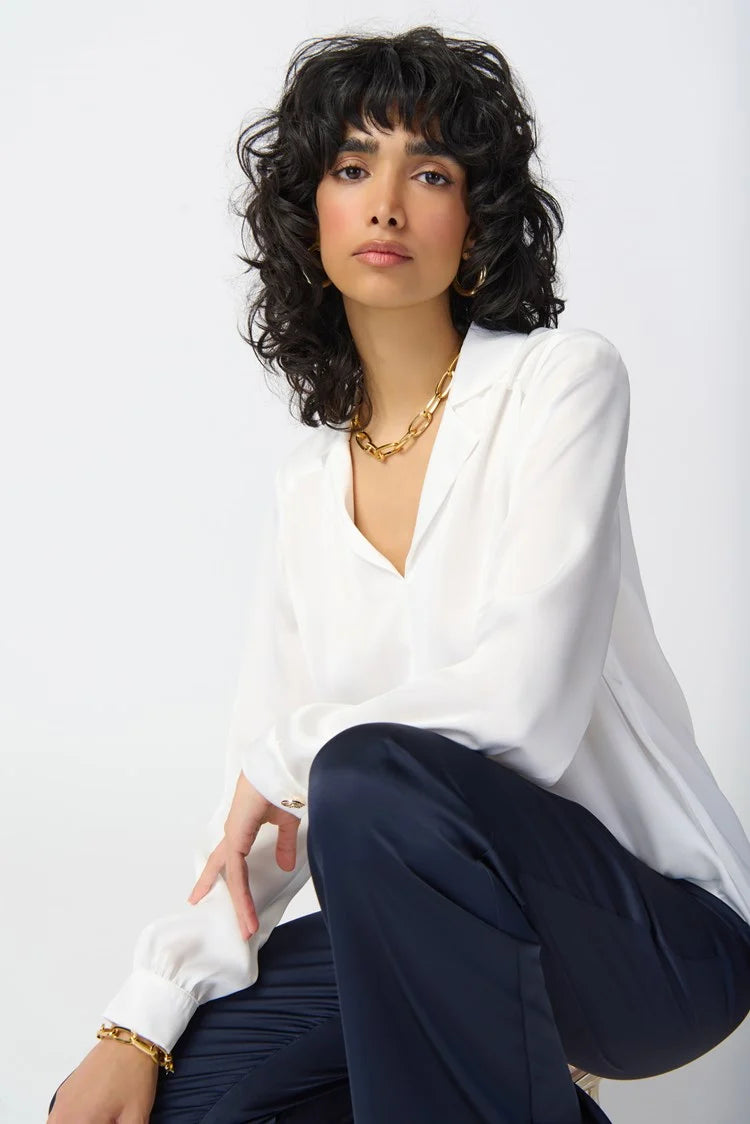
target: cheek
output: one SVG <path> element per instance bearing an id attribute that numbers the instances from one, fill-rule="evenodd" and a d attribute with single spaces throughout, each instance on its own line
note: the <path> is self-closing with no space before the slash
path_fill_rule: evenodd
<path id="1" fill-rule="evenodd" d="M 318 202 L 318 210 L 321 227 L 325 230 L 325 239 L 328 244 L 334 246 L 351 237 L 351 229 L 357 218 L 356 204 L 340 194 L 324 197 L 321 192 Z"/>
<path id="2" fill-rule="evenodd" d="M 468 220 L 461 206 L 436 205 L 434 207 L 422 209 L 418 219 L 422 233 L 437 252 L 442 253 L 455 250 L 456 246 L 460 246 L 468 225 Z"/>

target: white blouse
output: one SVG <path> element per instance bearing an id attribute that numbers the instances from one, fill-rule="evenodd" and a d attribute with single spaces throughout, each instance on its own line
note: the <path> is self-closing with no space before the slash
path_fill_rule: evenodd
<path id="1" fill-rule="evenodd" d="M 348 430 L 309 430 L 277 469 L 275 503 L 264 534 L 247 622 L 247 641 L 227 743 L 224 792 L 194 851 L 196 879 L 222 835 L 240 768 L 266 799 L 300 817 L 295 870 L 283 871 L 274 860 L 278 828 L 263 823 L 246 862 L 260 928 L 244 941 L 223 876 L 202 900 L 149 923 L 137 939 L 131 974 L 105 1008 L 104 1020 L 126 1026 L 170 1050 L 200 1004 L 249 986 L 258 978 L 257 953 L 310 873 L 306 853 L 308 772 L 318 749 L 336 733 L 361 722 L 394 721 L 436 731 L 589 808 L 629 851 L 666 876 L 691 880 L 722 899 L 750 923 L 750 841 L 698 748 L 685 698 L 654 633 L 636 558 L 626 497 L 625 466 L 630 407 L 629 375 L 617 348 L 601 334 L 587 329 L 538 328 L 530 333 L 494 332 L 472 324 L 463 342 L 428 463 L 404 575 L 363 536 L 353 521 L 352 468 Z"/>

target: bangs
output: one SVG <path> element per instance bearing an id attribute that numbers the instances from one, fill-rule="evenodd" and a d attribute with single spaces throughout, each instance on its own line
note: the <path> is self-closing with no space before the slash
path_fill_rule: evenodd
<path id="1" fill-rule="evenodd" d="M 460 97 L 463 86 L 458 68 L 447 65 L 444 57 L 410 58 L 408 53 L 366 44 L 353 57 L 351 52 L 339 62 L 329 56 L 324 90 L 316 97 L 323 165 L 326 170 L 332 165 L 348 125 L 360 131 L 371 132 L 374 127 L 389 132 L 400 126 L 463 163 L 461 138 L 475 133 L 478 124 L 472 120 L 476 99 Z"/>

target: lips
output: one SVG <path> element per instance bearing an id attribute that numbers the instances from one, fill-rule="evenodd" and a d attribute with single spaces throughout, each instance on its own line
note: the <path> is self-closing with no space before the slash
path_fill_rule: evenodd
<path id="1" fill-rule="evenodd" d="M 393 241 L 373 241 L 364 244 L 355 251 L 355 255 L 370 252 L 389 254 L 407 258 L 411 257 L 404 246 Z"/>

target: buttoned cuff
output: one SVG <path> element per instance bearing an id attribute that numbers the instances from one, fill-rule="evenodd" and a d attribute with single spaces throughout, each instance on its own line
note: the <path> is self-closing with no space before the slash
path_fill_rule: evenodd
<path id="1" fill-rule="evenodd" d="M 272 804 L 302 819 L 307 801 L 307 794 L 300 787 L 283 762 L 274 726 L 267 733 L 253 742 L 250 750 L 242 755 L 241 764 L 242 771 L 251 784 Z"/>
<path id="2" fill-rule="evenodd" d="M 165 978 L 145 969 L 134 969 L 121 988 L 106 1006 L 103 1020 L 129 1029 L 170 1052 L 188 1024 L 198 1005 L 197 1001 L 192 995 Z"/>

